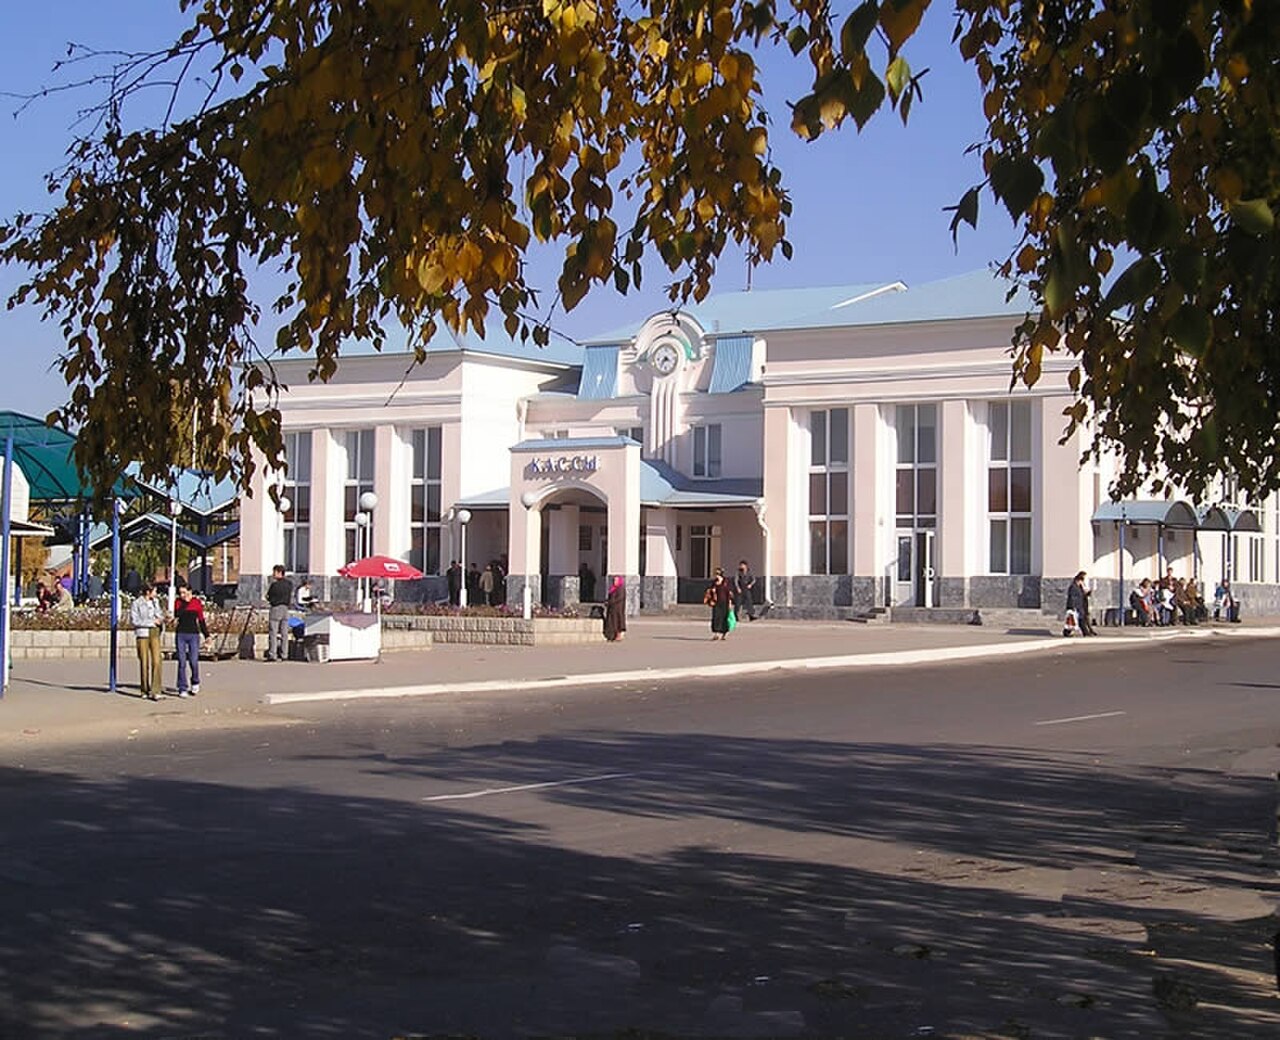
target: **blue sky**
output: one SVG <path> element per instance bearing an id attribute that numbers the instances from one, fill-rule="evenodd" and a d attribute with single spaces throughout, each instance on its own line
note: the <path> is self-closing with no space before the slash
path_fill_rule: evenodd
<path id="1" fill-rule="evenodd" d="M 953 247 L 944 210 L 981 177 L 978 159 L 964 150 L 981 137 L 981 98 L 973 71 L 960 60 L 949 41 L 952 21 L 946 6 L 937 3 L 907 53 L 914 69 L 931 68 L 924 81 L 925 96 L 905 129 L 895 115 L 882 113 L 861 136 L 850 126 L 807 144 L 791 135 L 784 102 L 804 92 L 803 68 L 780 53 L 763 67 L 775 123 L 771 143 L 795 205 L 788 231 L 796 255 L 756 270 L 752 283 L 759 289 L 903 279 L 910 285 L 980 268 L 1005 258 L 1016 239 L 1010 220 L 985 197 L 978 231 L 962 228 L 958 251 Z M 139 50 L 169 43 L 185 24 L 175 0 L 55 0 L 47 4 L 0 3 L 0 204 L 0 214 L 45 209 L 44 174 L 60 165 L 78 114 L 99 100 L 102 92 L 92 87 L 37 99 L 15 116 L 23 96 L 67 78 L 50 71 L 72 42 L 100 50 Z M 0 347 L 4 360 L 0 407 L 40 415 L 63 402 L 66 387 L 50 366 L 62 347 L 59 330 L 28 307 L 0 313 Z M 649 314 L 664 304 L 662 269 L 647 269 L 643 291 L 623 297 L 604 287 L 554 324 L 570 336 L 584 337 Z M 715 286 L 720 292 L 744 289 L 746 268 L 739 254 L 725 253 Z M 554 257 L 534 257 L 533 276 L 551 291 L 555 277 Z M 19 272 L 0 269 L 0 291 L 6 300 Z M 260 329 L 259 342 L 274 343 L 274 328 Z"/>

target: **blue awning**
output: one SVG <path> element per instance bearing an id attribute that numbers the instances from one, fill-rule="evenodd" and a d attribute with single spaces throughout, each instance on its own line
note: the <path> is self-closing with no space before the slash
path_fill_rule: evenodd
<path id="1" fill-rule="evenodd" d="M 708 392 L 713 394 L 733 392 L 750 382 L 754 336 L 745 336 L 724 337 L 715 339 L 713 369 Z"/>
<path id="2" fill-rule="evenodd" d="M 1253 510 L 1230 507 L 1222 507 L 1222 511 L 1229 521 L 1231 532 L 1254 533 L 1262 533 L 1262 528 L 1257 515 Z"/>
<path id="3" fill-rule="evenodd" d="M 585 351 L 582 371 L 577 397 L 583 400 L 606 400 L 615 397 L 617 392 L 617 378 L 620 347 L 616 345 L 610 346 L 593 346 Z"/>
<path id="4" fill-rule="evenodd" d="M 1121 522 L 1133 525 L 1159 525 L 1172 528 L 1195 530 L 1200 527 L 1200 520 L 1194 508 L 1185 502 L 1174 500 L 1141 500 L 1102 503 L 1095 511 L 1092 518 L 1095 521 Z"/>

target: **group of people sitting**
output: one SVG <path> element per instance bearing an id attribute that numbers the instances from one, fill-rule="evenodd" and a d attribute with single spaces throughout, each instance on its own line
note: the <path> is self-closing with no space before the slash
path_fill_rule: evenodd
<path id="1" fill-rule="evenodd" d="M 1174 576 L 1171 569 L 1155 583 L 1144 577 L 1130 594 L 1129 603 L 1136 623 L 1142 626 L 1166 626 L 1175 624 L 1196 625 L 1209 619 L 1209 609 L 1201 589 L 1193 577 L 1185 580 Z M 1231 589 L 1229 579 L 1223 578 L 1215 588 L 1212 604 L 1212 619 L 1240 622 L 1240 604 Z"/>
<path id="2" fill-rule="evenodd" d="M 38 612 L 44 612 L 70 609 L 73 605 L 73 599 L 69 590 L 56 578 L 52 578 L 47 581 L 41 579 L 38 583 L 36 595 L 36 608 Z"/>

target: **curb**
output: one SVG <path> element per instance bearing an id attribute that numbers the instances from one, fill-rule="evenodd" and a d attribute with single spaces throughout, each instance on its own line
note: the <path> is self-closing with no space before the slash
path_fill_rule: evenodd
<path id="1" fill-rule="evenodd" d="M 1077 642 L 1057 637 L 1007 645 L 993 644 L 796 659 L 737 662 L 660 669 L 652 668 L 527 679 L 512 679 L 345 689 L 264 695 L 263 703 L 270 705 L 363 699 L 383 699 L 437 696 L 447 694 L 471 694 L 538 689 L 553 689 L 634 682 L 658 682 L 692 678 L 740 677 L 778 671 L 806 671 L 871 668 L 981 659 L 987 657 L 1060 650 L 1076 645 L 1090 648 L 1149 645 L 1153 641 L 1215 637 L 1280 637 L 1280 627 L 1242 629 L 1184 629 L 1150 634 L 1140 642 L 1129 636 L 1099 636 Z"/>

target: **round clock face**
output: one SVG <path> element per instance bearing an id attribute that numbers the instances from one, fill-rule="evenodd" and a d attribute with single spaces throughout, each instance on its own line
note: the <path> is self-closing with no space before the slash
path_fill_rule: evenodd
<path id="1" fill-rule="evenodd" d="M 678 349 L 671 343 L 663 343 L 655 350 L 652 356 L 652 364 L 658 373 L 664 375 L 670 374 L 677 366 L 679 355 Z"/>

